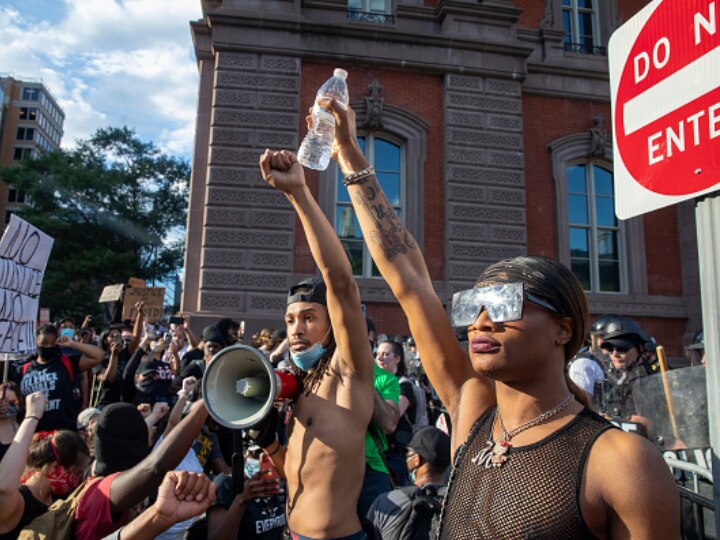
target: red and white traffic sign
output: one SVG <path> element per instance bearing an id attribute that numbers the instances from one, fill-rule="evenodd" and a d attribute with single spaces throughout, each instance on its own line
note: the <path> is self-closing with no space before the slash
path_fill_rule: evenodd
<path id="1" fill-rule="evenodd" d="M 609 44 L 610 77 L 612 104 L 616 207 L 617 217 L 624 219 L 720 189 L 720 0 L 654 0 L 613 34 Z"/>

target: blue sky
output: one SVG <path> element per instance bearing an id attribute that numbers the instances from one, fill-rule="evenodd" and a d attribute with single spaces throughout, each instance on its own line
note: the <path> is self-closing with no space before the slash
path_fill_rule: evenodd
<path id="1" fill-rule="evenodd" d="M 63 147 L 71 147 L 78 138 L 87 138 L 99 128 L 127 126 L 134 129 L 143 141 L 151 141 L 168 153 L 187 159 L 191 159 L 196 109 L 198 75 L 194 55 L 189 23 L 202 17 L 201 0 L 1 0 L 0 5 L 0 73 L 22 78 L 42 79 L 65 111 Z"/>

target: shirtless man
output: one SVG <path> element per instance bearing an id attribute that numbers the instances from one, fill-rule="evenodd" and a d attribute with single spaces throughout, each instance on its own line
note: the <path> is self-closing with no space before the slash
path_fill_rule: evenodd
<path id="1" fill-rule="evenodd" d="M 312 254 L 324 279 L 305 280 L 290 290 L 285 318 L 291 356 L 296 367 L 302 370 L 304 390 L 297 401 L 288 428 L 288 446 L 283 447 L 273 438 L 257 438 L 287 482 L 287 519 L 294 538 L 359 540 L 365 537 L 355 511 L 364 473 L 364 435 L 373 413 L 373 361 L 357 285 L 353 279 L 351 266 L 338 238 L 308 189 L 301 166 L 290 152 L 272 152 L 268 150 L 259 161 L 264 179 L 275 188 L 283 191 L 296 210 L 306 233 Z"/>

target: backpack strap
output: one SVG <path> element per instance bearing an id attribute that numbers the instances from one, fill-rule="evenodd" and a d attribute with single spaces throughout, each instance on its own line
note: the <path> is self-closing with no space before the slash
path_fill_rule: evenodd
<path id="1" fill-rule="evenodd" d="M 62 362 L 68 372 L 71 381 L 74 385 L 74 373 L 70 359 L 68 355 L 60 355 L 61 362 Z M 25 375 L 27 371 L 30 367 L 32 365 L 32 361 L 29 361 L 22 365 L 21 370 L 21 374 Z"/>
<path id="2" fill-rule="evenodd" d="M 74 384 L 74 379 L 75 377 L 71 362 L 69 356 L 65 354 L 61 354 L 60 358 L 63 364 L 69 373 L 71 384 Z"/>

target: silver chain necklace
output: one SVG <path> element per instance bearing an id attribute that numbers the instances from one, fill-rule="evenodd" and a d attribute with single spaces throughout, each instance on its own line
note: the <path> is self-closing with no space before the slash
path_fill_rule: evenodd
<path id="1" fill-rule="evenodd" d="M 573 401 L 574 396 L 570 393 L 566 398 L 553 408 L 541 414 L 511 431 L 507 431 L 504 424 L 498 408 L 497 407 L 490 431 L 490 436 L 485 447 L 472 459 L 472 463 L 487 468 L 493 467 L 498 468 L 502 466 L 508 459 L 508 453 L 511 447 L 510 440 L 517 434 L 530 428 L 543 423 L 563 410 Z M 495 427 L 496 421 L 500 423 L 501 434 L 497 440 L 493 441 L 492 436 Z"/>

